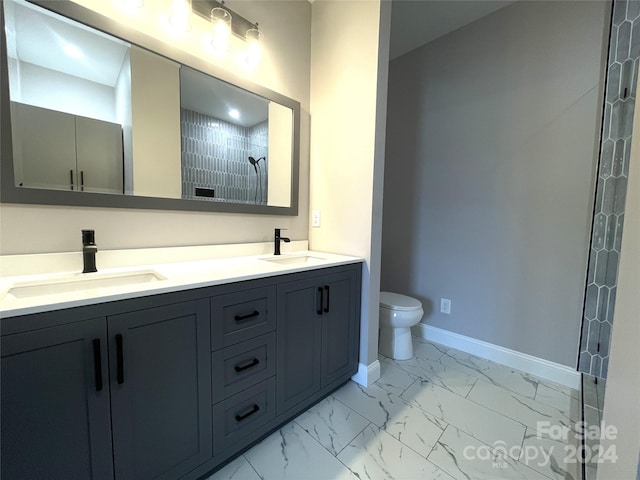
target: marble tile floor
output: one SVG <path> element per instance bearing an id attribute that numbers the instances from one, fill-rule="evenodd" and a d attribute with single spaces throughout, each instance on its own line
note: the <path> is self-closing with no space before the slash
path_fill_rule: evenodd
<path id="1" fill-rule="evenodd" d="M 582 480 L 582 467 L 575 459 L 577 442 L 571 432 L 581 417 L 581 395 L 578 391 L 457 350 L 416 338 L 414 342 L 414 358 L 407 361 L 396 361 L 380 356 L 381 378 L 372 386 L 365 388 L 351 381 L 268 437 L 213 475 L 207 480 L 436 480 L 516 479 L 521 480 Z"/>

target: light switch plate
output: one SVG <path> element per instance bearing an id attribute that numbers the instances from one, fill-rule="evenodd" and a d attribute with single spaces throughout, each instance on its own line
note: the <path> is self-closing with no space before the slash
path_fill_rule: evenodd
<path id="1" fill-rule="evenodd" d="M 312 213 L 312 227 L 320 227 L 320 210 L 313 210 Z"/>
<path id="2" fill-rule="evenodd" d="M 440 311 L 441 313 L 449 315 L 451 312 L 451 299 L 441 298 L 440 301 Z"/>

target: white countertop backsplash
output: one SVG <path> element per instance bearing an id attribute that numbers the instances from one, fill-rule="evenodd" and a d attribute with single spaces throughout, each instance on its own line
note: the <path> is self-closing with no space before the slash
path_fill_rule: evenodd
<path id="1" fill-rule="evenodd" d="M 96 254 L 97 274 L 81 274 L 83 264 L 81 249 L 77 252 L 0 256 L 0 317 L 4 318 L 99 303 L 254 279 L 364 261 L 360 258 L 323 252 L 308 251 L 308 241 L 293 241 L 281 244 L 282 257 L 304 255 L 315 257 L 312 263 L 284 265 L 261 260 L 265 258 L 278 258 L 273 256 L 273 242 L 243 244 L 100 251 Z M 7 293 L 13 286 L 27 282 L 44 282 L 73 277 L 89 279 L 91 275 L 119 274 L 145 271 L 155 271 L 165 279 L 146 283 L 98 288 L 22 298 L 15 298 Z"/>

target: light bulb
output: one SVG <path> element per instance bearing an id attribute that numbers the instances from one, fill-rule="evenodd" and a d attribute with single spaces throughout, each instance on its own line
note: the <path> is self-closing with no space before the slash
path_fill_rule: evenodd
<path id="1" fill-rule="evenodd" d="M 262 54 L 262 47 L 263 35 L 256 27 L 247 31 L 246 34 L 247 48 L 245 61 L 250 68 L 256 68 L 260 62 Z"/>
<path id="2" fill-rule="evenodd" d="M 191 12 L 191 0 L 172 0 L 169 20 L 172 27 L 179 31 L 184 32 L 190 29 L 189 17 Z"/>
<path id="3" fill-rule="evenodd" d="M 231 34 L 231 22 L 232 18 L 229 12 L 222 8 L 217 7 L 211 10 L 212 36 L 211 44 L 214 49 L 219 52 L 226 52 Z"/>

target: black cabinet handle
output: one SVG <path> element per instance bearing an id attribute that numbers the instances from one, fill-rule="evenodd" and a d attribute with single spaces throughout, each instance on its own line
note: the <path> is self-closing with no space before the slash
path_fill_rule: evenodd
<path id="1" fill-rule="evenodd" d="M 74 190 L 74 181 L 73 170 L 70 170 L 70 189 L 73 190 Z"/>
<path id="2" fill-rule="evenodd" d="M 123 341 L 123 337 L 120 333 L 115 336 L 116 341 L 117 367 L 117 384 L 124 384 L 124 364 Z"/>
<path id="3" fill-rule="evenodd" d="M 260 410 L 260 407 L 256 404 L 254 404 L 246 413 L 242 414 L 237 414 L 235 417 L 236 421 L 239 422 L 244 420 L 254 414 Z"/>
<path id="4" fill-rule="evenodd" d="M 249 319 L 254 317 L 258 317 L 260 314 L 260 312 L 256 310 L 252 311 L 254 312 L 244 315 L 235 315 L 234 319 L 236 320 L 234 321 L 241 321 Z"/>
<path id="5" fill-rule="evenodd" d="M 84 171 L 81 171 L 80 174 L 80 181 L 81 191 L 84 191 Z"/>
<path id="6" fill-rule="evenodd" d="M 323 292 L 324 292 L 322 287 L 318 287 L 319 301 L 318 305 L 317 312 L 318 315 L 322 315 L 323 311 L 324 297 Z"/>
<path id="7" fill-rule="evenodd" d="M 101 391 L 103 388 L 102 375 L 101 354 L 101 350 L 100 339 L 95 339 L 92 341 L 93 347 L 94 364 L 95 382 L 95 388 L 97 392 Z"/>
<path id="8" fill-rule="evenodd" d="M 324 289 L 326 293 L 326 304 L 324 308 L 324 313 L 328 313 L 329 312 L 330 304 L 330 288 L 327 284 L 324 288 Z"/>
<path id="9" fill-rule="evenodd" d="M 252 359 L 252 360 L 248 362 L 243 365 L 236 365 L 234 368 L 237 373 L 241 372 L 257 365 L 260 363 L 259 359 L 255 358 Z"/>

